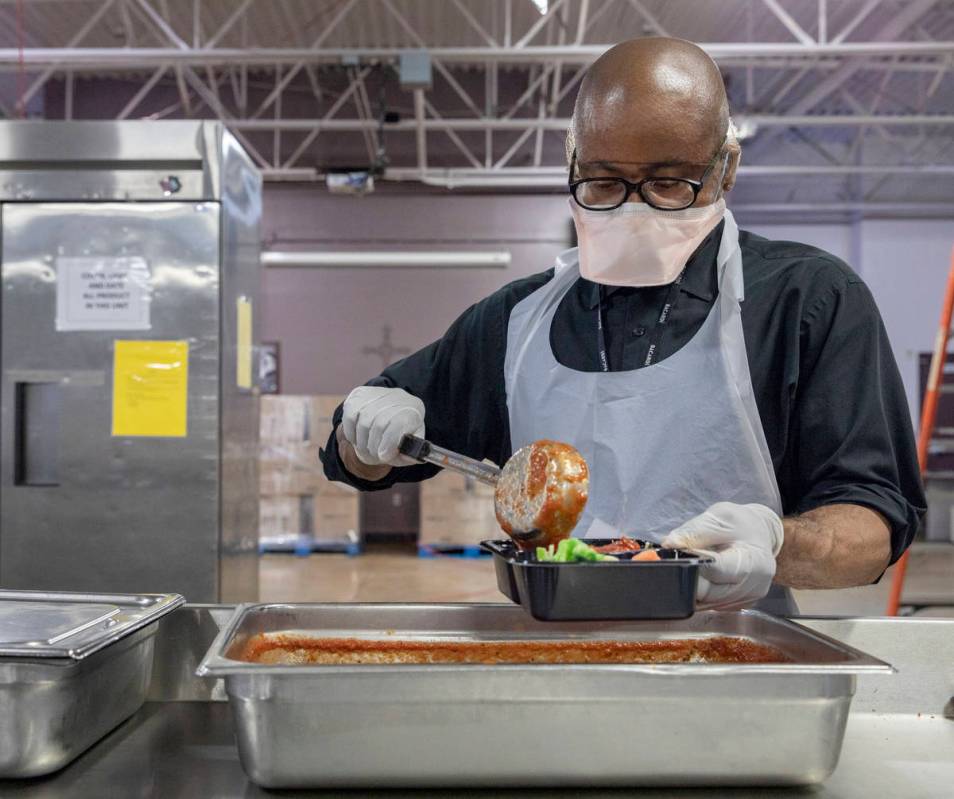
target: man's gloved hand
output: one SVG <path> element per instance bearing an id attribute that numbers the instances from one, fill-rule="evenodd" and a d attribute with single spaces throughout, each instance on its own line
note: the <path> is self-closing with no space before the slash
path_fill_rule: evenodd
<path id="1" fill-rule="evenodd" d="M 424 436 L 425 430 L 424 417 L 425 409 L 422 401 L 402 389 L 368 386 L 362 386 L 353 390 L 344 402 L 341 426 L 345 439 L 353 446 L 357 458 L 363 463 L 370 466 L 384 465 L 399 466 L 414 465 L 417 461 L 399 454 L 399 445 L 405 435 Z"/>
<path id="2" fill-rule="evenodd" d="M 738 504 L 721 502 L 711 506 L 703 513 L 686 522 L 663 539 L 661 545 L 668 548 L 708 550 L 715 556 L 715 562 L 701 568 L 697 596 L 700 607 L 731 608 L 749 604 L 765 596 L 771 585 L 776 569 L 776 557 L 781 549 L 784 535 L 782 520 L 772 509 L 760 504 Z"/>

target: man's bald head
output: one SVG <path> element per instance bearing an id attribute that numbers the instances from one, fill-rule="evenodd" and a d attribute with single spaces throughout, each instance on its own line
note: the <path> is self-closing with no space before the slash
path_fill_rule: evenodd
<path id="1" fill-rule="evenodd" d="M 576 100 L 572 133 L 578 160 L 620 163 L 660 163 L 672 160 L 700 163 L 708 161 L 725 138 L 729 122 L 728 102 L 722 76 L 716 64 L 701 48 L 685 40 L 666 38 L 642 38 L 621 43 L 608 50 L 591 66 L 583 80 Z"/>

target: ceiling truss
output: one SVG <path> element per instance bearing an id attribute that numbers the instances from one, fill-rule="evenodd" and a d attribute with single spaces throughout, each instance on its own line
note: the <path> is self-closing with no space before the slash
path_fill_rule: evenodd
<path id="1" fill-rule="evenodd" d="M 210 116 L 224 120 L 271 179 L 314 179 L 323 175 L 314 155 L 326 132 L 358 136 L 369 164 L 385 144 L 405 136 L 413 161 L 393 164 L 385 177 L 448 186 L 557 185 L 566 181 L 564 166 L 553 139 L 566 131 L 573 98 L 586 67 L 612 42 L 598 39 L 607 22 L 624 14 L 643 34 L 682 35 L 659 0 L 552 0 L 544 13 L 526 16 L 530 0 L 441 0 L 460 34 L 458 45 L 447 32 L 435 42 L 402 0 L 345 0 L 317 4 L 326 12 L 319 30 L 306 32 L 286 0 L 74 0 L 84 19 L 69 39 L 52 46 L 42 31 L 17 28 L 17 0 L 0 0 L 0 26 L 19 32 L 15 47 L 7 37 L 0 42 L 0 72 L 19 74 L 22 86 L 13 98 L 0 94 L 0 111 L 12 116 L 27 112 L 31 101 L 54 81 L 63 82 L 62 118 L 77 117 L 82 76 L 122 76 L 135 86 L 113 116 L 118 119 Z M 842 199 L 873 202 L 893 175 L 931 174 L 954 183 L 954 163 L 939 163 L 940 141 L 949 141 L 954 125 L 954 89 L 949 75 L 954 64 L 954 7 L 946 0 L 747 0 L 743 40 L 700 42 L 730 79 L 737 120 L 752 140 L 742 174 L 757 178 L 814 175 L 869 178 L 862 195 Z M 396 64 L 407 49 L 427 50 L 433 67 L 435 88 L 406 91 L 408 112 L 382 123 L 377 94 L 381 68 L 387 68 L 396 83 Z M 372 12 L 388 25 L 401 44 L 362 44 L 348 41 L 345 31 Z M 279 43 L 261 34 L 260 15 L 269 3 L 288 35 Z M 121 46 L 103 46 L 97 31 L 107 24 L 122 32 Z M 41 14 L 54 0 L 18 0 Z M 773 38 L 753 38 L 770 23 Z M 435 163 L 437 147 L 444 146 L 442 161 Z M 890 144 L 893 160 L 880 155 Z"/>

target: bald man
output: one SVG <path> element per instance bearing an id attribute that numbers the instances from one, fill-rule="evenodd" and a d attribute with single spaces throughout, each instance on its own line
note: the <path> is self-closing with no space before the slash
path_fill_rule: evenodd
<path id="1" fill-rule="evenodd" d="M 547 271 L 510 284 L 466 311 L 439 341 L 392 366 L 348 396 L 322 458 L 326 475 L 369 491 L 433 476 L 438 469 L 404 460 L 397 449 L 404 434 L 422 435 L 447 448 L 502 465 L 516 449 L 540 437 L 567 441 L 584 453 L 591 470 L 591 496 L 574 536 L 607 538 L 625 533 L 671 546 L 709 550 L 715 554 L 700 583 L 700 604 L 712 607 L 757 606 L 775 613 L 794 613 L 789 588 L 837 588 L 874 582 L 911 542 L 925 509 L 906 398 L 879 314 L 867 288 L 845 263 L 813 246 L 765 239 L 738 229 L 724 201 L 734 182 L 741 151 L 731 129 L 727 97 L 718 67 L 699 47 L 681 40 L 650 38 L 617 44 L 593 64 L 580 86 L 568 143 L 570 207 L 579 243 Z"/>

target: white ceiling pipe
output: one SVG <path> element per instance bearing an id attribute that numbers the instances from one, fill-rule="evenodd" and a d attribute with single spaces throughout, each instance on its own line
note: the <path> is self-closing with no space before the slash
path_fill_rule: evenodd
<path id="1" fill-rule="evenodd" d="M 505 269 L 511 264 L 511 253 L 507 251 L 305 251 L 266 251 L 262 252 L 261 263 L 267 267 L 350 268 L 486 268 Z"/>
<path id="2" fill-rule="evenodd" d="M 293 182 L 306 182 L 315 181 L 325 176 L 319 174 L 318 169 L 307 167 L 287 167 L 283 168 L 260 168 L 259 170 L 266 180 L 274 181 Z"/>
<path id="3" fill-rule="evenodd" d="M 542 167 L 509 167 L 498 170 L 461 168 L 448 170 L 427 170 L 423 172 L 413 167 L 387 169 L 384 180 L 404 182 L 411 181 L 444 188 L 493 187 L 507 188 L 558 187 L 567 185 L 567 172 L 565 167 L 556 166 Z M 933 177 L 946 177 L 954 175 L 954 164 L 918 164 L 914 165 L 741 165 L 737 174 L 742 177 L 883 175 L 925 175 Z M 324 173 L 312 168 L 268 169 L 260 170 L 267 181 L 316 181 L 324 179 Z"/>
<path id="4" fill-rule="evenodd" d="M 813 175 L 896 175 L 912 174 L 936 176 L 945 175 L 954 175 L 954 164 L 918 164 L 914 165 L 765 165 L 741 165 L 737 173 L 742 176 Z"/>
<path id="5" fill-rule="evenodd" d="M 398 59 L 400 48 L 171 48 L 101 47 L 28 48 L 23 50 L 0 47 L 0 64 L 55 67 L 59 69 L 80 68 L 156 67 L 161 64 L 180 65 L 269 65 L 295 63 L 334 63 Z M 954 41 L 872 41 L 831 43 L 761 42 L 698 43 L 714 58 L 777 58 L 781 56 L 809 57 L 830 56 L 894 56 L 954 53 Z M 428 47 L 431 57 L 439 61 L 522 63 L 590 63 L 603 54 L 610 44 L 585 45 L 503 47 Z"/>
<path id="6" fill-rule="evenodd" d="M 954 174 L 954 164 L 920 164 L 907 165 L 892 164 L 852 165 L 786 165 L 782 164 L 740 165 L 737 174 L 745 176 L 799 175 L 890 174 L 913 174 L 946 175 Z M 432 169 L 422 172 L 412 167 L 390 167 L 385 173 L 385 179 L 408 180 L 422 175 L 435 179 L 471 179 L 525 177 L 560 177 L 565 184 L 567 177 L 567 168 L 562 166 L 487 169 L 477 169 L 464 167 L 448 169 Z"/>
<path id="7" fill-rule="evenodd" d="M 795 203 L 728 203 L 733 212 L 750 213 L 762 212 L 776 214 L 794 213 L 803 214 L 835 212 L 859 212 L 885 214 L 914 214 L 954 216 L 954 203 L 933 202 L 874 202 Z"/>
<path id="8" fill-rule="evenodd" d="M 432 186 L 446 188 L 543 188 L 567 186 L 567 174 L 565 168 L 557 167 L 513 173 L 508 170 L 469 170 L 465 168 L 453 170 L 430 170 L 423 173 L 413 168 L 391 168 L 385 174 L 385 179 L 397 181 L 416 181 Z M 742 165 L 738 171 L 739 177 L 808 176 L 887 175 L 927 175 L 933 177 L 954 177 L 954 165 L 920 165 L 908 166 L 890 165 L 857 166 L 853 165 Z"/>
<path id="9" fill-rule="evenodd" d="M 759 127 L 836 127 L 869 126 L 899 127 L 954 126 L 954 114 L 905 114 L 759 115 L 740 115 L 736 120 L 737 124 L 747 123 Z M 484 131 L 488 130 L 519 131 L 530 129 L 550 130 L 562 133 L 569 129 L 570 118 L 487 118 L 460 118 L 424 119 L 419 124 L 427 131 Z M 378 130 L 380 123 L 372 119 L 239 119 L 230 118 L 223 120 L 228 127 L 244 131 L 300 131 L 357 132 L 365 130 Z M 419 125 L 415 119 L 405 119 L 394 123 L 386 123 L 385 133 L 417 133 Z M 44 120 L 36 120 L 25 124 L 43 125 Z"/>
<path id="10" fill-rule="evenodd" d="M 954 126 L 954 114 L 926 114 L 894 115 L 890 114 L 790 115 L 739 115 L 736 122 L 740 124 L 744 122 L 759 127 L 838 127 L 868 125 L 899 127 L 926 126 Z M 424 119 L 419 122 L 414 119 L 405 119 L 385 125 L 385 132 L 417 132 L 420 126 L 429 131 L 464 131 L 544 129 L 565 132 L 572 121 L 568 118 L 516 118 L 502 119 L 487 117 L 483 118 L 460 118 Z M 377 130 L 380 124 L 376 120 L 356 119 L 264 119 L 229 119 L 225 121 L 229 127 L 246 131 L 264 130 L 313 131 L 346 131 Z"/>

